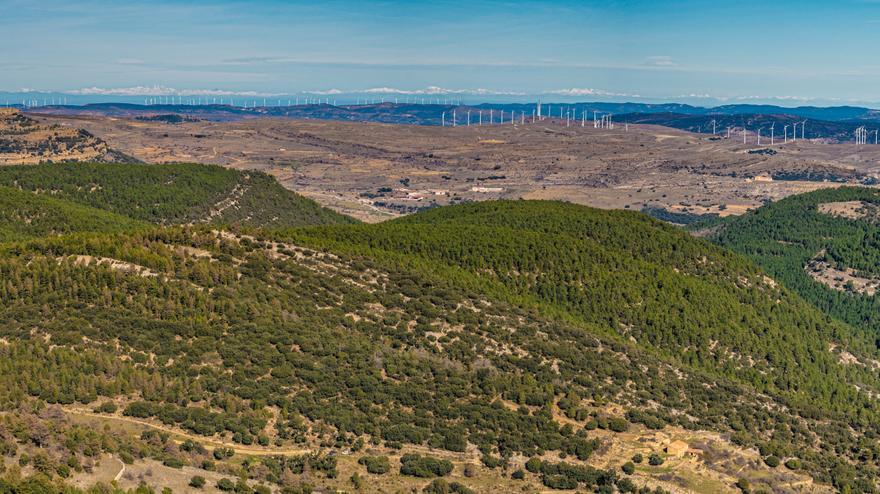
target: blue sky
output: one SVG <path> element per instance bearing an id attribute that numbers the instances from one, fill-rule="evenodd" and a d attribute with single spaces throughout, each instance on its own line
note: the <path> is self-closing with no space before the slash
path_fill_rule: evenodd
<path id="1" fill-rule="evenodd" d="M 34 90 L 105 93 L 180 93 L 205 91 L 292 95 L 305 91 L 353 93 L 380 88 L 405 92 L 460 93 L 490 100 L 493 95 L 527 99 L 526 94 L 560 98 L 708 102 L 774 102 L 786 104 L 871 104 L 879 101 L 880 62 L 871 60 L 880 39 L 880 0 L 802 1 L 577 1 L 374 1 L 152 1 L 112 2 L 100 0 L 40 1 L 0 0 L 0 91 Z"/>

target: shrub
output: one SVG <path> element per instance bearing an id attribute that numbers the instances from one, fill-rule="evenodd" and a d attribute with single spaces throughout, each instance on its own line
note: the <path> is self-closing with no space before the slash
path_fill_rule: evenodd
<path id="1" fill-rule="evenodd" d="M 639 464 L 643 462 L 643 455 L 640 453 L 636 453 L 632 458 L 632 462 Z"/>
<path id="2" fill-rule="evenodd" d="M 228 459 L 234 455 L 234 449 L 230 448 L 219 447 L 214 449 L 213 454 L 214 458 L 218 460 Z"/>
<path id="3" fill-rule="evenodd" d="M 111 414 L 117 412 L 117 406 L 114 402 L 107 401 L 98 406 L 95 410 L 98 413 L 106 413 Z"/>
<path id="4" fill-rule="evenodd" d="M 663 464 L 664 463 L 664 459 L 656 453 L 652 453 L 649 457 L 648 464 L 654 466 L 658 466 Z"/>
<path id="5" fill-rule="evenodd" d="M 779 466 L 781 462 L 779 458 L 773 455 L 770 455 L 764 458 L 764 462 L 768 467 L 775 468 Z"/>
<path id="6" fill-rule="evenodd" d="M 438 459 L 414 454 L 408 454 L 401 457 L 401 466 L 400 473 L 403 475 L 413 476 L 422 478 L 439 477 L 445 476 L 451 472 L 453 468 L 452 463 L 447 460 Z"/>
<path id="7" fill-rule="evenodd" d="M 179 469 L 183 467 L 184 465 L 183 461 L 177 458 L 173 457 L 168 457 L 163 461 L 163 465 L 172 468 Z"/>
<path id="8" fill-rule="evenodd" d="M 443 479 L 436 479 L 423 489 L 423 493 L 430 494 L 474 494 L 473 490 L 457 482 L 452 482 L 450 483 Z"/>
<path id="9" fill-rule="evenodd" d="M 565 490 L 578 488 L 578 481 L 565 475 L 555 474 L 557 475 L 546 475 L 542 476 L 542 483 L 546 486 L 552 489 Z"/>
<path id="10" fill-rule="evenodd" d="M 358 461 L 358 463 L 365 466 L 368 473 L 375 474 L 384 474 L 390 471 L 390 463 L 388 457 L 384 456 L 363 456 Z"/>
<path id="11" fill-rule="evenodd" d="M 525 477 L 525 471 L 521 469 L 518 469 L 511 474 L 511 478 L 515 480 L 523 480 Z"/>
<path id="12" fill-rule="evenodd" d="M 196 475 L 197 476 L 194 476 L 190 479 L 189 486 L 200 489 L 206 485 L 206 480 L 204 477 Z"/>
<path id="13" fill-rule="evenodd" d="M 802 467 L 800 460 L 796 458 L 793 458 L 786 461 L 785 464 L 786 467 L 791 470 L 798 470 Z"/>
<path id="14" fill-rule="evenodd" d="M 623 472 L 629 475 L 632 475 L 635 471 L 635 466 L 633 462 L 628 462 L 624 464 L 623 464 L 621 468 Z"/>
<path id="15" fill-rule="evenodd" d="M 623 432 L 627 431 L 629 427 L 629 422 L 625 419 L 616 417 L 609 419 L 608 428 L 609 429 L 614 432 Z"/>
<path id="16" fill-rule="evenodd" d="M 532 473 L 537 473 L 541 472 L 542 462 L 538 457 L 532 457 L 526 462 L 525 466 L 526 470 Z"/>
<path id="17" fill-rule="evenodd" d="M 355 473 L 350 476 L 349 480 L 355 490 L 361 490 L 364 485 L 364 481 L 356 471 Z"/>
<path id="18" fill-rule="evenodd" d="M 481 458 L 481 462 L 488 468 L 493 469 L 498 467 L 502 465 L 503 461 L 502 459 L 489 455 L 483 455 Z"/>
<path id="19" fill-rule="evenodd" d="M 228 492 L 233 490 L 235 488 L 235 484 L 231 480 L 227 478 L 221 478 L 217 483 L 217 487 L 219 490 Z"/>

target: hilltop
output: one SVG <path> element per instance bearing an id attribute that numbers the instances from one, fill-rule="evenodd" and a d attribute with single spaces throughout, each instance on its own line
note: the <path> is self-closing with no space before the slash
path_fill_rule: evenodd
<path id="1" fill-rule="evenodd" d="M 68 212 L 73 216 L 92 216 L 89 208 L 143 222 L 169 225 L 192 223 L 232 224 L 255 227 L 268 226 L 300 226 L 353 221 L 348 218 L 323 208 L 312 201 L 282 187 L 271 177 L 259 172 L 243 172 L 209 165 L 183 164 L 154 165 L 134 164 L 67 163 L 0 167 L 0 186 L 15 188 L 32 196 L 28 198 L 21 194 L 9 199 L 11 206 L 26 198 L 29 203 L 42 200 L 46 206 L 58 209 L 69 203 Z"/>
<path id="2" fill-rule="evenodd" d="M 795 492 L 795 485 L 867 491 L 877 465 L 860 460 L 878 423 L 875 399 L 880 383 L 868 368 L 842 363 L 840 354 L 865 362 L 876 357 L 873 341 L 820 313 L 743 258 L 636 212 L 604 211 L 558 202 L 502 201 L 439 208 L 378 225 L 333 225 L 238 232 L 217 226 L 172 226 L 38 238 L 2 246 L 0 270 L 17 283 L 0 285 L 0 402 L 17 430 L 37 431 L 48 414 L 63 414 L 52 429 L 77 439 L 48 451 L 9 435 L 0 421 L 0 446 L 14 460 L 41 454 L 40 468 L 55 476 L 67 462 L 85 462 L 83 443 L 127 461 L 135 473 L 153 464 L 168 479 L 184 476 L 175 466 L 188 465 L 212 479 L 231 476 L 288 488 L 346 488 L 355 476 L 384 490 L 423 489 L 437 476 L 475 491 L 568 488 L 629 490 L 642 485 L 700 492 L 732 492 L 740 479 L 781 492 Z M 695 451 L 681 456 L 671 448 L 673 437 Z M 638 453 L 646 462 L 620 468 Z M 146 431 L 133 437 L 120 423 Z M 95 428 L 92 437 L 81 432 L 83 423 Z M 50 405 L 43 414 L 36 400 Z"/>
<path id="3" fill-rule="evenodd" d="M 137 160 L 111 149 L 106 142 L 84 130 L 57 125 L 42 125 L 15 109 L 9 108 L 0 108 L 0 164 L 17 164 L 51 162 L 66 162 L 88 160 L 98 162 L 136 162 Z"/>

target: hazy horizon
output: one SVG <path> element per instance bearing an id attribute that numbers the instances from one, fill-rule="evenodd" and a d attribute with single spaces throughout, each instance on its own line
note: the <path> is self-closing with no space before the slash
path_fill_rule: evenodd
<path id="1" fill-rule="evenodd" d="M 276 97 L 301 94 L 460 98 L 472 101 L 530 101 L 536 98 L 587 101 L 679 102 L 703 106 L 738 103 L 776 104 L 783 106 L 875 105 L 879 100 L 873 87 L 880 70 L 854 45 L 866 46 L 879 37 L 880 3 L 862 0 L 835 3 L 783 1 L 770 5 L 750 0 L 730 5 L 709 5 L 691 0 L 663 2 L 627 1 L 606 2 L 500 1 L 409 3 L 393 1 L 333 1 L 315 5 L 304 2 L 168 1 L 115 3 L 99 0 L 81 2 L 0 0 L 0 8 L 9 14 L 2 25 L 7 37 L 0 49 L 5 68 L 0 87 L 4 94 L 47 92 L 77 96 L 149 97 L 179 95 Z M 820 30 L 836 32 L 833 37 L 803 35 Z"/>

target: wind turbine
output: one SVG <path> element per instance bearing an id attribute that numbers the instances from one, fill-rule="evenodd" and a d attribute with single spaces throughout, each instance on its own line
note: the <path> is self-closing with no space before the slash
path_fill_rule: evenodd
<path id="1" fill-rule="evenodd" d="M 771 134 L 771 146 L 774 145 L 775 135 L 775 122 L 770 126 Z"/>
<path id="2" fill-rule="evenodd" d="M 784 128 L 784 143 L 787 143 L 787 128 L 791 125 L 785 125 Z"/>

